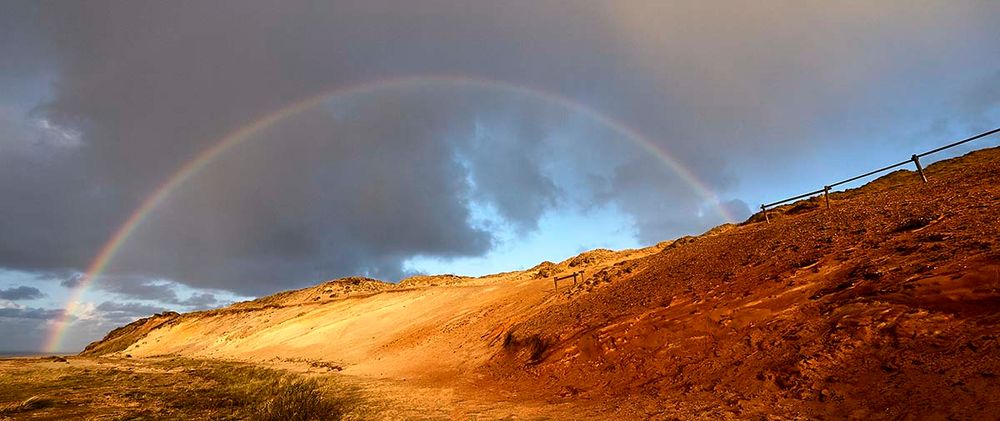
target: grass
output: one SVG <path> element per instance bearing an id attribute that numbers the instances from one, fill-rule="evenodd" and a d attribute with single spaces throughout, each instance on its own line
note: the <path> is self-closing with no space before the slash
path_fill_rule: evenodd
<path id="1" fill-rule="evenodd" d="M 0 406 L 0 416 L 5 416 L 22 413 L 53 406 L 55 402 L 53 399 L 35 395 L 28 398 L 23 401 L 19 402 L 8 403 Z"/>
<path id="2" fill-rule="evenodd" d="M 0 360 L 0 419 L 14 418 L 51 419 L 116 419 L 127 420 L 155 419 L 308 420 L 337 420 L 360 409 L 360 398 L 357 393 L 340 386 L 329 377 L 317 379 L 279 370 L 238 363 L 184 359 L 130 360 L 89 359 L 71 358 L 69 364 L 56 364 L 44 359 Z"/>
<path id="3" fill-rule="evenodd" d="M 283 420 L 296 421 L 341 419 L 352 404 L 350 398 L 334 398 L 324 394 L 318 381 L 282 371 L 234 363 L 200 362 L 190 360 L 174 360 L 169 365 L 175 365 L 180 361 L 181 366 L 197 366 L 190 374 L 205 380 L 205 386 L 196 394 L 186 394 L 175 396 L 170 400 L 173 406 L 186 409 L 229 408 L 241 419 L 266 421 L 271 420 Z"/>

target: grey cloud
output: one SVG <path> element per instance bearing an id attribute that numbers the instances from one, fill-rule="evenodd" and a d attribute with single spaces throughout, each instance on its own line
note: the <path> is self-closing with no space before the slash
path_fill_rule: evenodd
<path id="1" fill-rule="evenodd" d="M 1000 117 L 1000 68 L 992 74 L 988 76 L 969 87 L 961 100 L 961 106 L 965 111 L 961 122 L 970 127 L 964 130 L 979 131 L 996 128 L 996 118 Z"/>
<path id="2" fill-rule="evenodd" d="M 98 289 L 119 295 L 126 298 L 135 299 L 157 301 L 169 303 L 176 303 L 179 301 L 175 288 L 170 284 L 165 282 L 146 279 L 142 277 L 130 276 L 102 276 L 97 280 L 95 284 Z"/>
<path id="3" fill-rule="evenodd" d="M 13 287 L 5 289 L 0 289 L 0 299 L 9 300 L 11 301 L 26 300 L 41 298 L 46 295 L 38 289 L 33 287 L 23 286 Z"/>
<path id="4" fill-rule="evenodd" d="M 0 107 L 0 193 L 4 198 L 4 205 L 0 207 L 0 219 L 5 235 L 0 238 L 0 264 L 10 268 L 47 271 L 83 268 L 92 256 L 92 247 L 106 236 L 107 216 L 101 216 L 106 209 L 104 203 L 105 195 L 87 182 L 86 164 L 78 159 L 78 150 L 39 140 L 45 135 L 24 120 L 24 115 L 15 109 Z"/>
<path id="5" fill-rule="evenodd" d="M 101 312 L 103 317 L 116 320 L 121 319 L 129 319 L 148 316 L 170 310 L 166 308 L 158 306 L 132 302 L 119 302 L 105 301 L 98 305 L 95 309 Z"/>
<path id="6" fill-rule="evenodd" d="M 85 275 L 81 273 L 74 273 L 60 277 L 60 286 L 67 288 L 75 288 L 85 279 Z"/>
<path id="7" fill-rule="evenodd" d="M 114 294 L 125 299 L 143 300 L 186 307 L 197 310 L 210 308 L 222 303 L 212 292 L 194 292 L 186 298 L 180 298 L 177 291 L 177 285 L 171 282 L 151 280 L 142 277 L 128 276 L 100 276 L 95 283 L 97 289 Z M 119 304 L 111 301 L 103 303 L 97 309 L 108 311 L 114 310 L 111 306 Z M 139 305 L 141 304 L 129 303 L 126 305 Z M 157 307 L 163 311 L 162 307 Z"/>
<path id="8" fill-rule="evenodd" d="M 122 311 L 140 314 L 153 313 L 165 311 L 164 308 L 156 306 L 131 302 L 123 302 L 104 301 L 95 308 L 98 310 L 107 312 L 114 311 Z"/>
<path id="9" fill-rule="evenodd" d="M 63 314 L 63 310 L 26 307 L 27 308 L 14 308 L 0 307 L 0 318 L 28 319 L 43 320 L 55 319 L 60 318 Z"/>
<path id="10" fill-rule="evenodd" d="M 753 212 L 747 203 L 738 199 L 731 199 L 733 200 L 724 201 L 719 204 L 721 210 L 727 214 L 728 216 L 733 218 L 733 222 L 742 222 L 751 216 Z"/>
<path id="11" fill-rule="evenodd" d="M 0 109 L 0 232 L 0 266 L 31 271 L 83 270 L 134 208 L 182 165 L 222 137 L 257 118 L 328 89 L 396 76 L 465 73 L 565 95 L 640 131 L 720 195 L 729 214 L 748 214 L 747 204 L 728 195 L 758 173 L 779 171 L 773 156 L 807 158 L 824 147 L 866 151 L 866 139 L 884 138 L 929 113 L 920 106 L 946 103 L 966 77 L 951 69 L 979 67 L 985 100 L 972 100 L 970 107 L 993 109 L 999 44 L 980 41 L 1000 38 L 994 19 L 996 5 L 959 2 L 918 8 L 902 3 L 806 6 L 793 2 L 770 6 L 706 7 L 699 2 L 545 2 L 501 3 L 449 1 L 312 3 L 252 1 L 4 3 L 1 16 L 15 16 L 16 25 L 2 25 L 0 40 L 30 39 L 0 44 L 4 57 L 14 57 L 20 71 L 0 70 L 0 85 L 33 74 L 53 74 L 37 103 Z M 167 281 L 258 295 L 343 275 L 364 274 L 392 279 L 401 276 L 401 262 L 414 255 L 449 257 L 482 255 L 496 242 L 491 228 L 473 224 L 475 206 L 492 209 L 522 234 L 536 228 L 539 216 L 560 206 L 618 206 L 634 221 L 641 240 L 648 242 L 701 231 L 723 220 L 706 209 L 706 198 L 620 134 L 542 97 L 469 87 L 433 85 L 339 99 L 277 123 L 205 168 L 149 215 L 115 259 L 101 288 L 128 298 L 210 305 L 207 297 L 181 299 Z M 79 146 L 68 145 L 55 136 L 67 131 L 79 131 Z M 42 120 L 61 129 L 54 131 L 24 122 Z"/>
<path id="12" fill-rule="evenodd" d="M 52 320 L 61 318 L 63 314 L 62 310 L 37 308 L 0 308 L 0 337 L 5 338 L 0 345 L 0 353 L 13 351 L 18 352 L 39 351 L 49 339 Z M 141 316 L 129 315 L 124 315 L 120 318 L 109 318 L 107 314 L 97 313 L 95 317 L 80 319 L 71 316 L 73 323 L 71 328 L 66 330 L 62 342 L 63 348 L 55 351 L 59 352 L 78 352 L 88 343 L 105 335 L 108 331 Z"/>
<path id="13" fill-rule="evenodd" d="M 499 214 L 522 231 L 529 231 L 536 228 L 539 217 L 548 209 L 554 206 L 563 192 L 544 171 L 547 163 L 564 161 L 558 156 L 549 156 L 544 153 L 548 141 L 546 137 L 558 132 L 558 127 L 562 126 L 571 116 L 566 115 L 568 110 L 548 104 L 529 106 L 520 102 L 505 106 L 498 104 L 492 107 L 494 114 L 488 117 L 479 116 L 475 132 L 467 135 L 471 140 L 459 146 L 459 156 L 470 169 L 471 181 L 475 187 L 472 196 L 476 200 L 494 205 Z"/>
<path id="14" fill-rule="evenodd" d="M 11 352 L 37 352 L 43 345 L 46 339 L 48 332 L 46 328 L 47 320 L 43 319 L 9 318 L 4 318 L 0 324 L 0 337 L 6 338 L 0 347 L 0 353 Z"/>
<path id="15" fill-rule="evenodd" d="M 468 226 L 469 214 L 464 202 L 466 173 L 456 162 L 440 158 L 449 155 L 449 143 L 437 137 L 451 129 L 445 115 L 436 110 L 432 101 L 417 97 L 389 97 L 365 101 L 352 107 L 349 117 L 338 120 L 322 110 L 304 113 L 278 125 L 205 169 L 196 184 L 186 185 L 140 229 L 113 269 L 129 272 L 150 271 L 177 279 L 198 279 L 199 286 L 259 293 L 271 290 L 270 283 L 279 279 L 287 287 L 360 272 L 387 278 L 398 277 L 399 261 L 416 251 L 440 255 L 464 255 L 481 253 L 491 245 L 488 233 Z M 385 118 L 399 119 L 395 125 L 385 125 Z"/>
<path id="16" fill-rule="evenodd" d="M 195 293 L 188 298 L 178 302 L 178 304 L 194 308 L 195 309 L 207 309 L 218 305 L 221 303 L 214 294 L 208 293 Z"/>

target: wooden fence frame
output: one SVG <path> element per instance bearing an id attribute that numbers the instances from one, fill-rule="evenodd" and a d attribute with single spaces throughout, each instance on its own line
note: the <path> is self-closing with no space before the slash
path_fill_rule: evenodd
<path id="1" fill-rule="evenodd" d="M 770 221 L 767 209 L 783 204 L 808 197 L 823 193 L 826 207 L 830 207 L 829 195 L 832 188 L 880 173 L 908 164 L 913 163 L 923 182 L 928 182 L 927 178 L 924 173 L 923 168 L 920 162 L 920 158 L 979 139 L 995 134 L 1000 132 L 1000 127 L 992 130 L 925 152 L 918 154 L 913 154 L 909 159 L 856 176 L 827 185 L 821 189 L 802 194 L 767 204 L 761 204 L 760 208 L 768 224 Z"/>
<path id="2" fill-rule="evenodd" d="M 585 271 L 581 271 L 577 271 L 570 274 L 557 277 L 553 277 L 554 288 L 558 290 L 558 281 L 571 278 L 573 279 L 574 286 L 577 282 L 577 277 L 580 276 L 582 282 L 582 277 Z"/>

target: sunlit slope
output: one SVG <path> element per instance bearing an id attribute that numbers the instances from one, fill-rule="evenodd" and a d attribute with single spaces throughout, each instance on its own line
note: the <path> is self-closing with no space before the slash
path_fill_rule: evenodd
<path id="1" fill-rule="evenodd" d="M 516 324 L 505 352 L 498 352 L 486 367 L 494 381 L 561 401 L 619 399 L 646 416 L 754 417 L 769 414 L 870 418 L 955 416 L 959 419 L 986 419 L 1000 413 L 1000 224 L 1000 149 L 992 148 L 930 166 L 926 185 L 912 172 L 895 172 L 860 189 L 836 194 L 829 210 L 820 199 L 800 202 L 772 212 L 770 225 L 757 215 L 749 223 L 717 236 L 692 239 L 655 255 L 621 264 L 616 274 L 572 290 L 565 301 Z"/>
<path id="2" fill-rule="evenodd" d="M 512 324 L 541 312 L 573 284 L 571 279 L 560 281 L 560 290 L 555 290 L 551 277 L 581 271 L 585 277 L 619 261 L 648 255 L 659 251 L 658 246 L 645 249 L 616 252 L 601 250 L 588 252 L 559 264 L 545 263 L 529 270 L 475 278 L 446 275 L 413 277 L 395 285 L 365 278 L 347 278 L 300 290 L 286 292 L 217 310 L 180 315 L 168 314 L 136 322 L 121 332 L 138 332 L 140 327 L 155 325 L 159 328 L 137 338 L 134 334 L 124 337 L 117 332 L 89 347 L 85 354 L 96 355 L 117 351 L 136 357 L 172 354 L 200 357 L 259 360 L 281 359 L 310 361 L 340 367 L 348 374 L 401 377 L 446 375 L 480 366 L 497 348 Z M 123 341 L 131 341 L 132 345 L 124 350 Z"/>
<path id="3" fill-rule="evenodd" d="M 207 312 L 160 316 L 135 323 L 88 348 L 90 354 L 117 353 L 137 357 L 169 354 L 258 361 L 305 360 L 365 378 L 427 379 L 446 384 L 475 384 L 475 390 L 506 390 L 524 399 L 595 406 L 637 417 L 747 418 L 763 414 L 871 418 L 955 414 L 960 418 L 981 419 L 1000 410 L 1000 223 L 1000 149 L 994 147 L 927 167 L 928 184 L 911 172 L 899 170 L 857 189 L 833 194 L 830 210 L 817 198 L 770 210 L 770 225 L 758 214 L 743 224 L 722 226 L 701 236 L 683 238 L 645 249 L 616 252 L 598 249 L 557 264 L 545 263 L 529 270 L 476 278 L 452 276 L 420 277 L 394 285 L 363 278 L 348 278 Z M 566 279 L 554 290 L 552 278 L 582 270 L 584 281 L 576 286 Z"/>

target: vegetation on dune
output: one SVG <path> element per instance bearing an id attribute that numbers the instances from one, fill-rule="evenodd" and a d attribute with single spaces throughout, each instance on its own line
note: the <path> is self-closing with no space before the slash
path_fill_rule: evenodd
<path id="1" fill-rule="evenodd" d="M 49 419 L 84 418 L 118 419 L 207 419 L 284 420 L 337 420 L 358 408 L 357 395 L 325 382 L 284 371 L 236 363 L 174 358 L 139 362 L 120 360 L 98 360 L 97 366 L 79 367 L 70 366 L 52 367 L 47 360 L 24 360 L 3 362 L 11 365 L 0 372 L 0 419 L 25 417 Z"/>
<path id="2" fill-rule="evenodd" d="M 197 393 L 173 397 L 172 404 L 179 408 L 208 409 L 229 407 L 238 418 L 252 420 L 283 420 L 296 421 L 341 419 L 351 404 L 349 399 L 324 395 L 319 381 L 282 371 L 248 365 L 229 363 L 208 363 L 189 360 L 175 360 L 168 365 L 195 366 L 189 373 L 208 381 L 208 385 Z"/>

